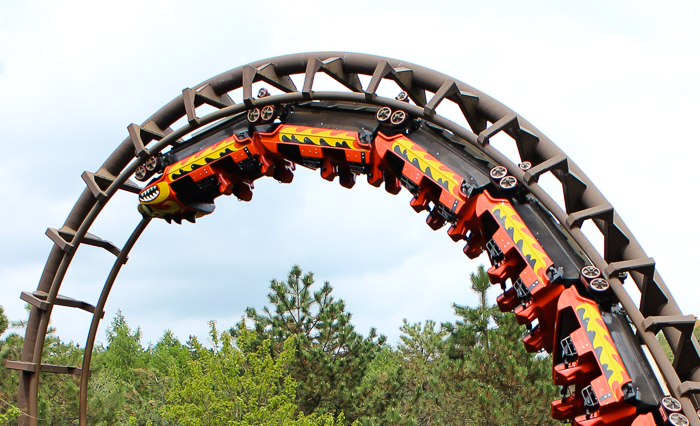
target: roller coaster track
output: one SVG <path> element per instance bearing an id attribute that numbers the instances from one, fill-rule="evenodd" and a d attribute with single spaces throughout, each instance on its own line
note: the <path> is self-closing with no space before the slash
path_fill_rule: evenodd
<path id="1" fill-rule="evenodd" d="M 141 124 L 128 125 L 128 136 L 96 172 L 82 174 L 87 186 L 61 228 L 46 230 L 54 244 L 35 292 L 23 292 L 21 298 L 32 305 L 21 360 L 8 362 L 6 367 L 20 371 L 18 395 L 22 425 L 36 425 L 40 372 L 80 375 L 79 423 L 86 426 L 89 371 L 96 333 L 112 286 L 133 245 L 153 218 L 190 222 L 213 211 L 215 197 L 232 194 L 247 202 L 252 196 L 252 181 L 264 176 L 291 183 L 296 165 L 320 170 L 322 177 L 352 188 L 358 175 L 366 174 L 369 183 L 395 194 L 405 188 L 413 194 L 412 208 L 429 213 L 427 223 L 435 230 L 449 223 L 448 235 L 455 241 L 466 240 L 465 254 L 472 258 L 487 250 L 492 266 L 488 271 L 491 282 L 504 289 L 497 302 L 501 310 L 510 311 L 530 330 L 523 340 L 528 351 L 547 351 L 554 355 L 553 381 L 562 387 L 562 398 L 552 402 L 552 417 L 583 425 L 645 425 L 664 424 L 700 426 L 700 347 L 692 333 L 695 317 L 683 314 L 649 258 L 611 205 L 570 158 L 526 120 L 502 104 L 462 82 L 417 65 L 381 57 L 341 52 L 319 52 L 284 56 L 252 63 L 226 72 L 188 89 Z M 82 309 L 93 313 L 81 368 L 40 363 L 51 313 L 56 305 Z M 102 247 L 117 256 L 95 305 L 59 295 L 60 285 L 80 244 Z M 121 249 L 87 231 L 117 190 L 139 194 L 139 210 L 143 218 Z M 499 131 L 514 139 L 521 161 L 516 165 L 489 143 Z M 562 183 L 565 211 L 537 183 L 544 173 L 551 173 Z M 599 254 L 580 229 L 586 220 L 593 221 L 604 236 L 604 254 Z M 450 101 L 458 106 L 470 128 L 464 128 L 436 113 L 439 105 Z M 323 72 L 346 87 L 346 91 L 314 91 L 313 85 L 316 74 Z M 394 99 L 377 96 L 378 85 L 392 79 L 403 91 Z M 669 360 L 655 336 L 661 330 L 675 355 Z M 637 304 L 624 289 L 632 280 L 642 294 Z M 253 94 L 253 82 L 281 91 L 273 96 L 266 89 Z M 244 102 L 235 104 L 228 92 L 242 88 Z M 217 110 L 199 117 L 197 108 L 206 104 Z M 290 75 L 303 77 L 303 88 L 296 88 Z M 185 116 L 188 123 L 176 129 L 170 127 Z M 149 183 L 142 188 L 130 180 L 132 176 Z M 361 75 L 371 78 L 365 88 L 360 82 Z"/>

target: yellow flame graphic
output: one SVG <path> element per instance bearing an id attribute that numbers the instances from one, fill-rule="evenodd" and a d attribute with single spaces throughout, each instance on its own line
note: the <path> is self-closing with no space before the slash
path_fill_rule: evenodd
<path id="1" fill-rule="evenodd" d="M 589 303 L 582 303 L 576 307 L 576 311 L 585 327 L 593 348 L 597 355 L 600 351 L 599 361 L 606 377 L 611 390 L 616 394 L 616 388 L 613 386 L 617 383 L 618 389 L 629 377 L 621 361 L 620 356 L 613 343 L 610 335 L 596 306 Z M 593 334 L 593 338 L 591 340 L 591 334 Z"/>
<path id="2" fill-rule="evenodd" d="M 304 144 L 311 144 L 321 146 L 326 146 L 353 149 L 367 149 L 362 147 L 358 144 L 357 137 L 357 132 L 340 130 L 326 129 L 288 125 L 283 125 L 278 132 L 278 140 L 282 142 L 292 142 Z"/>
<path id="3" fill-rule="evenodd" d="M 207 164 L 207 159 L 216 160 L 220 158 L 222 153 L 228 148 L 231 152 L 239 151 L 245 147 L 237 144 L 235 138 L 229 138 L 200 151 L 178 162 L 173 164 L 166 169 L 166 174 L 171 182 L 173 179 L 173 175 L 190 172 L 197 166 L 203 166 Z"/>
<path id="4" fill-rule="evenodd" d="M 500 202 L 492 207 L 492 213 L 498 220 L 511 237 L 535 272 L 540 278 L 545 279 L 547 268 L 551 265 L 551 261 L 529 230 L 521 220 L 513 208 L 506 202 Z"/>
<path id="5" fill-rule="evenodd" d="M 452 194 L 461 198 L 462 196 L 458 191 L 463 180 L 464 179 L 413 142 L 405 138 L 398 138 L 392 142 L 392 151 L 403 157 L 429 177 L 439 185 L 446 188 Z"/>

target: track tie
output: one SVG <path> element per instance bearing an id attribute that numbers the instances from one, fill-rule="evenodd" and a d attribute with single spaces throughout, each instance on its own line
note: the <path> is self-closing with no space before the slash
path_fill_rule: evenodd
<path id="1" fill-rule="evenodd" d="M 195 90 L 191 88 L 187 88 L 182 91 L 183 102 L 187 118 L 189 124 L 195 126 L 199 126 L 199 118 L 196 114 L 195 99 Z"/>
<path id="2" fill-rule="evenodd" d="M 145 147 L 151 140 L 160 140 L 174 131 L 170 127 L 162 129 L 156 124 L 154 120 L 150 120 L 141 126 L 132 123 L 127 127 L 132 143 L 135 149 L 135 157 L 146 157 L 151 155 Z"/>
<path id="3" fill-rule="evenodd" d="M 477 109 L 479 101 L 479 97 L 469 92 L 460 91 L 448 98 L 456 102 L 474 133 L 477 134 L 486 129 L 487 120 L 479 115 Z"/>
<path id="4" fill-rule="evenodd" d="M 413 85 L 413 70 L 406 68 L 395 68 L 386 61 L 380 61 L 377 65 L 365 93 L 366 99 L 372 101 L 376 96 L 376 91 L 382 79 L 386 77 L 391 78 L 400 86 L 402 90 L 406 91 L 415 104 L 423 108 L 426 104 L 426 97 L 425 90 L 415 88 Z"/>
<path id="5" fill-rule="evenodd" d="M 118 257 L 121 252 L 121 250 L 115 246 L 112 242 L 102 239 L 88 232 L 84 237 L 82 243 L 93 246 L 99 247 L 104 249 Z M 58 230 L 59 235 L 65 240 L 71 242 L 77 232 L 65 226 Z"/>
<path id="6" fill-rule="evenodd" d="M 605 273 L 608 278 L 612 276 L 617 277 L 620 273 L 627 272 L 637 272 L 643 274 L 646 278 L 652 279 L 655 271 L 655 261 L 651 258 L 643 258 L 641 259 L 636 259 L 610 263 L 605 269 Z"/>
<path id="7" fill-rule="evenodd" d="M 567 174 L 569 172 L 567 155 L 559 154 L 531 168 L 524 173 L 524 179 L 527 184 L 530 185 L 538 181 L 540 175 L 552 170 L 560 170 Z"/>
<path id="8" fill-rule="evenodd" d="M 46 311 L 49 307 L 49 303 L 44 300 L 40 299 L 33 294 L 28 292 L 21 292 L 20 299 L 34 306 L 43 311 Z"/>
<path id="9" fill-rule="evenodd" d="M 488 144 L 491 137 L 492 137 L 501 131 L 505 131 L 513 129 L 517 129 L 520 128 L 517 115 L 514 113 L 510 113 L 498 120 L 493 125 L 479 133 L 477 140 L 480 145 L 484 146 Z"/>
<path id="10" fill-rule="evenodd" d="M 592 207 L 587 209 L 575 212 L 569 215 L 566 220 L 566 225 L 572 228 L 580 228 L 583 222 L 588 219 L 600 219 L 609 223 L 613 221 L 614 215 L 614 208 L 608 203 L 606 203 L 601 205 Z"/>
<path id="11" fill-rule="evenodd" d="M 655 334 L 662 328 L 670 327 L 676 329 L 681 333 L 674 353 L 673 362 L 673 367 L 676 371 L 679 377 L 683 377 L 686 373 L 696 367 L 698 362 L 698 356 L 692 340 L 693 330 L 697 320 L 695 316 L 691 315 L 674 315 L 672 316 L 652 316 L 648 317 L 642 321 L 642 326 L 645 331 L 649 331 Z M 686 386 L 691 386 L 691 382 Z M 681 396 L 684 393 L 680 392 Z"/>
<path id="12" fill-rule="evenodd" d="M 81 376 L 82 374 L 82 368 L 69 366 L 63 366 L 51 364 L 41 364 L 39 372 L 45 372 L 59 374 L 63 374 Z M 6 368 L 16 370 L 23 371 L 29 373 L 34 373 L 36 370 L 37 364 L 33 362 L 8 360 L 6 363 Z"/>
<path id="13" fill-rule="evenodd" d="M 449 96 L 460 92 L 458 86 L 454 80 L 446 80 L 431 99 L 429 103 L 424 107 L 424 115 L 431 118 L 435 115 L 435 111 L 437 107 L 445 98 Z"/>
<path id="14" fill-rule="evenodd" d="M 287 93 L 292 92 L 297 92 L 298 90 L 289 76 L 278 76 L 272 63 L 268 63 L 256 68 L 252 66 L 247 66 L 242 69 L 242 82 L 244 103 L 248 106 L 253 106 L 253 101 L 252 84 L 257 81 L 261 80 Z"/>
<path id="15" fill-rule="evenodd" d="M 214 89 L 210 84 L 208 84 L 194 91 L 195 99 L 195 106 L 199 103 L 205 103 L 219 109 L 223 109 L 223 108 L 236 104 L 227 93 L 221 94 L 223 95 L 218 95 Z"/>
<path id="16" fill-rule="evenodd" d="M 477 138 L 477 142 L 483 146 L 488 145 L 491 137 L 501 131 L 505 131 L 515 140 L 521 159 L 531 161 L 537 157 L 536 148 L 539 141 L 539 137 L 529 130 L 521 126 L 518 116 L 513 111 L 494 123 L 491 127 L 482 129 Z"/>
<path id="17" fill-rule="evenodd" d="M 676 328 L 684 334 L 692 334 L 694 326 L 697 320 L 695 316 L 691 315 L 676 315 L 672 316 L 652 316 L 648 317 L 642 321 L 642 325 L 645 331 L 650 331 L 654 333 L 658 332 L 661 328 L 668 327 Z"/>
<path id="18" fill-rule="evenodd" d="M 70 253 L 75 250 L 75 246 L 71 243 L 76 233 L 77 232 L 65 226 L 60 229 L 48 228 L 45 234 L 57 245 L 64 251 Z M 121 251 L 120 249 L 110 242 L 102 239 L 90 233 L 86 233 L 83 239 L 82 243 L 89 245 L 103 248 L 118 257 Z"/>
<path id="19" fill-rule="evenodd" d="M 435 111 L 441 102 L 446 98 L 456 103 L 460 108 L 464 116 L 475 134 L 483 131 L 486 127 L 486 120 L 478 116 L 477 109 L 479 98 L 475 94 L 468 92 L 461 91 L 458 86 L 455 80 L 448 79 L 442 85 L 424 108 L 423 114 L 428 118 L 433 118 L 435 115 Z"/>
<path id="20" fill-rule="evenodd" d="M 106 171 L 103 170 L 96 173 L 85 171 L 81 176 L 90 190 L 97 199 L 104 199 L 108 196 L 105 192 L 116 179 L 112 176 L 107 174 Z M 139 194 L 141 188 L 131 180 L 128 180 L 120 185 L 119 189 L 135 194 Z"/>
<path id="21" fill-rule="evenodd" d="M 322 68 L 323 64 L 318 58 L 310 58 L 307 63 L 305 74 L 304 84 L 302 90 L 305 97 L 309 98 L 311 95 L 315 74 Z"/>
<path id="22" fill-rule="evenodd" d="M 150 156 L 150 153 L 146 147 L 145 149 L 145 144 L 141 134 L 142 127 L 132 123 L 127 128 L 133 145 L 135 150 L 135 157 L 140 158 L 144 158 Z"/>
<path id="23" fill-rule="evenodd" d="M 199 126 L 199 118 L 196 114 L 196 107 L 203 104 L 207 104 L 219 109 L 235 104 L 228 94 L 226 93 L 220 96 L 216 94 L 216 93 L 211 85 L 207 84 L 198 90 L 187 88 L 183 89 L 182 94 L 184 106 L 189 125 Z"/>
<path id="24" fill-rule="evenodd" d="M 142 138 L 148 140 L 160 140 L 164 138 L 168 134 L 172 133 L 172 129 L 168 127 L 164 130 L 157 125 L 154 120 L 150 120 L 141 126 L 140 125 L 141 134 Z"/>
<path id="25" fill-rule="evenodd" d="M 55 300 L 54 305 L 70 307 L 76 308 L 94 314 L 95 310 L 94 306 L 86 302 L 58 294 Z M 48 296 L 46 292 L 36 291 L 32 293 L 26 292 L 21 293 L 20 299 L 44 311 L 48 309 L 49 303 L 46 301 Z M 102 318 L 104 318 L 104 312 L 102 312 Z"/>
<path id="26" fill-rule="evenodd" d="M 346 87 L 354 92 L 362 92 L 362 86 L 357 74 L 344 72 L 342 61 L 341 57 L 333 57 L 322 61 L 317 58 L 310 58 L 307 62 L 304 84 L 302 92 L 307 98 L 311 95 L 314 78 L 316 73 L 321 70 L 334 79 Z"/>
<path id="27" fill-rule="evenodd" d="M 344 70 L 342 58 L 338 57 L 333 57 L 322 61 L 323 64 L 322 69 L 330 76 L 353 91 L 356 92 L 362 92 L 362 86 L 358 76 L 356 73 L 349 73 Z"/>
<path id="28" fill-rule="evenodd" d="M 382 79 L 394 71 L 393 67 L 386 61 L 380 61 L 377 65 L 371 79 L 369 84 L 365 92 L 366 99 L 371 100 L 376 96 L 376 91 Z"/>
<path id="29" fill-rule="evenodd" d="M 678 391 L 681 396 L 700 395 L 700 382 L 694 381 L 686 381 L 681 383 L 678 387 Z"/>
<path id="30" fill-rule="evenodd" d="M 45 234 L 63 251 L 67 253 L 72 253 L 75 249 L 75 247 L 63 238 L 58 232 L 55 228 L 48 228 Z"/>

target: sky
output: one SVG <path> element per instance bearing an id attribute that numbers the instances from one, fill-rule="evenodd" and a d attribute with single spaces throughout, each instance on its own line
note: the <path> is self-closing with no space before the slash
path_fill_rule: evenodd
<path id="1" fill-rule="evenodd" d="M 522 115 L 570 156 L 610 201 L 657 266 L 684 313 L 700 314 L 700 285 L 694 273 L 700 230 L 694 223 L 699 177 L 693 165 L 700 153 L 699 135 L 694 127 L 700 107 L 700 5 L 690 1 L 560 2 L 556 1 L 352 2 L 301 1 L 233 2 L 136 1 L 100 2 L 68 1 L 0 2 L 0 144 L 4 154 L 0 177 L 0 302 L 11 319 L 25 318 L 20 292 L 35 290 L 52 243 L 44 234 L 47 227 L 59 228 L 83 189 L 82 171 L 95 171 L 126 136 L 129 123 L 140 123 L 188 87 L 230 69 L 264 58 L 307 51 L 350 51 L 387 56 L 435 69 L 489 94 Z M 434 233 L 410 207 L 406 190 L 394 197 L 368 185 L 362 177 L 352 191 L 322 180 L 315 172 L 299 170 L 292 185 L 281 185 L 270 179 L 256 182 L 252 203 L 241 203 L 230 197 L 217 199 L 217 212 L 193 225 L 170 225 L 156 219 L 136 244 L 110 295 L 97 340 L 105 341 L 105 327 L 120 309 L 131 326 L 142 328 L 143 344 L 155 343 L 167 328 L 184 340 L 190 335 L 206 336 L 208 320 L 216 320 L 222 329 L 239 322 L 247 306 L 263 308 L 271 278 L 284 279 L 293 263 L 314 272 L 318 282 L 331 281 L 336 298 L 344 299 L 359 333 L 366 334 L 372 325 L 396 343 L 402 321 L 454 321 L 452 303 L 475 305 L 478 299 L 469 289 L 469 275 L 484 258 L 471 262 L 441 229 Z M 95 305 L 114 258 L 104 250 L 81 246 L 59 292 Z M 117 194 L 89 231 L 121 247 L 139 220 L 134 194 Z M 60 338 L 84 344 L 90 320 L 88 312 L 57 306 L 51 320 Z M 598 247 L 603 239 L 595 227 L 589 224 L 583 230 Z M 540 181 L 554 195 L 558 184 L 553 178 Z M 514 146 L 497 139 L 493 144 L 511 154 Z M 625 288 L 638 298 L 630 280 Z"/>

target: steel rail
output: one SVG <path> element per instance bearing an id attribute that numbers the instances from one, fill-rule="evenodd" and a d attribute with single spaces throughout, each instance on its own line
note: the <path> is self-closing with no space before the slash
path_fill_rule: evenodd
<path id="1" fill-rule="evenodd" d="M 189 112 L 185 91 L 145 121 L 142 126 L 152 123 L 163 136 L 147 150 L 140 150 L 132 136 L 124 140 L 99 169 L 116 178 L 100 198 L 86 188 L 63 225 L 77 230 L 69 251 L 53 246 L 37 288 L 48 293 L 48 309 L 42 311 L 35 307 L 31 310 L 22 355 L 22 361 L 35 362 L 34 372 L 22 372 L 19 390 L 20 407 L 28 409 L 29 418 L 24 415 L 20 422 L 35 422 L 41 357 L 47 326 L 62 280 L 75 252 L 94 220 L 106 204 L 150 153 L 158 152 L 194 130 L 222 118 L 242 112 L 252 106 L 313 100 L 340 100 L 399 108 L 447 129 L 507 168 L 555 216 L 562 226 L 598 267 L 611 272 L 608 277 L 615 292 L 636 328 L 641 341 L 648 346 L 674 396 L 682 400 L 687 412 L 695 404 L 681 388 L 683 382 L 700 381 L 700 361 L 698 342 L 693 337 L 689 338 L 694 355 L 681 340 L 684 336 L 672 326 L 661 327 L 678 361 L 679 355 L 685 355 L 692 365 L 679 375 L 661 348 L 655 336 L 656 329 L 646 327 L 644 321 L 652 317 L 668 317 L 681 315 L 681 311 L 658 273 L 643 275 L 633 269 L 631 275 L 641 292 L 648 312 L 642 313 L 626 292 L 615 273 L 620 262 L 646 259 L 647 255 L 614 210 L 608 217 L 598 216 L 579 218 L 575 214 L 609 204 L 600 192 L 571 160 L 555 145 L 532 125 L 504 105 L 462 82 L 432 70 L 412 64 L 382 57 L 342 52 L 321 52 L 285 56 L 260 61 L 225 72 L 187 90 L 198 91 L 209 86 L 216 95 L 221 96 L 243 86 L 246 103 L 225 107 L 201 118 L 195 117 L 175 132 L 169 127 L 204 102 L 192 102 Z M 321 70 L 328 59 L 338 58 L 343 66 L 334 68 L 335 73 L 372 75 L 371 89 L 384 79 L 389 78 L 408 88 L 412 98 L 424 91 L 436 93 L 446 99 L 456 94 L 475 97 L 477 102 L 473 112 L 464 115 L 473 127 L 472 132 L 436 114 L 427 99 L 413 98 L 420 106 L 379 97 L 370 89 L 354 93 L 312 91 L 310 82 L 302 93 L 282 84 L 280 78 L 305 73 L 307 80 Z M 498 131 L 503 131 L 520 143 L 521 156 L 537 165 L 562 157 L 567 165 L 567 173 L 551 170 L 561 182 L 567 203 L 565 211 L 530 177 L 487 142 Z M 604 235 L 606 251 L 602 257 L 580 230 L 580 221 L 591 217 Z M 261 80 L 294 92 L 255 100 L 251 94 L 252 82 Z M 81 424 L 83 424 L 83 387 L 87 385 L 87 373 L 81 379 Z M 653 306 L 643 297 L 650 294 L 665 299 Z M 110 289 L 120 268 L 113 268 L 108 279 Z M 519 131 L 534 136 L 526 142 L 519 141 Z M 83 359 L 83 371 L 89 370 L 90 355 Z M 687 413 L 692 425 L 700 424 L 693 416 Z M 486 122 L 496 123 L 486 129 Z"/>
<path id="2" fill-rule="evenodd" d="M 126 262 L 129 253 L 140 236 L 150 222 L 151 217 L 143 217 L 124 245 L 110 272 L 99 297 L 91 323 L 86 344 L 84 350 L 82 369 L 83 373 L 81 376 L 79 396 L 79 424 L 87 424 L 87 402 L 88 384 L 91 360 L 97 331 L 105 305 L 114 283 L 122 267 Z"/>

